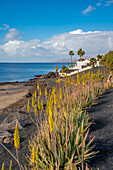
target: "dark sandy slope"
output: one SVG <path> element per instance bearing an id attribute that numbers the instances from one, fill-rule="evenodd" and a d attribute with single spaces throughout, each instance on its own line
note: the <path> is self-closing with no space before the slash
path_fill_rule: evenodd
<path id="1" fill-rule="evenodd" d="M 96 157 L 91 160 L 90 165 L 94 170 L 98 168 L 97 167 L 101 170 L 113 170 L 113 89 L 108 89 L 104 95 L 97 100 L 98 104 L 97 105 L 90 107 L 92 108 L 88 110 L 90 118 L 96 123 L 91 126 L 90 134 L 91 136 L 95 136 L 95 141 L 96 145 L 95 150 L 100 152 L 96 155 Z"/>

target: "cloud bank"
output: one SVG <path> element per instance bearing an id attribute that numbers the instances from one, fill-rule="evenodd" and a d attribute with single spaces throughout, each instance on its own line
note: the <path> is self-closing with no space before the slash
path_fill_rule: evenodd
<path id="1" fill-rule="evenodd" d="M 20 36 L 20 32 L 14 28 L 10 29 L 9 29 L 7 34 L 5 35 L 5 39 L 3 40 L 8 41 L 10 40 L 11 41 L 17 40 L 23 38 Z"/>
<path id="2" fill-rule="evenodd" d="M 86 55 L 87 55 L 91 56 L 99 53 L 100 54 L 104 54 L 108 52 L 109 50 L 113 50 L 113 31 L 93 31 L 84 32 L 84 31 L 80 29 L 66 33 L 60 34 L 58 34 L 52 37 L 46 41 L 40 44 L 40 40 L 34 40 L 24 41 L 20 40 L 20 34 L 13 29 L 14 30 L 9 31 L 10 35 L 10 36 L 6 34 L 8 36 L 4 37 L 8 40 L 6 43 L 0 45 L 0 61 L 27 61 L 35 61 L 39 62 L 44 61 L 55 61 L 58 59 L 65 58 L 70 55 L 68 55 L 70 50 L 73 50 L 76 56 L 78 55 L 76 53 L 79 48 L 83 48 L 84 51 L 85 49 Z M 12 35 L 12 31 L 16 33 Z"/>

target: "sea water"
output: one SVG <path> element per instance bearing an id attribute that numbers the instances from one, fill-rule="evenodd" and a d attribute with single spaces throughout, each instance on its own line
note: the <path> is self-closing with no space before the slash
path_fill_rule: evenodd
<path id="1" fill-rule="evenodd" d="M 19 81 L 17 82 L 28 81 L 30 79 L 34 78 L 36 74 L 37 75 L 41 75 L 44 74 L 42 75 L 49 73 L 47 72 L 54 71 L 55 73 L 55 67 L 58 66 L 58 70 L 62 70 L 61 69 L 64 64 L 67 68 L 68 64 L 69 63 L 0 63 L 0 82 L 12 82 Z"/>

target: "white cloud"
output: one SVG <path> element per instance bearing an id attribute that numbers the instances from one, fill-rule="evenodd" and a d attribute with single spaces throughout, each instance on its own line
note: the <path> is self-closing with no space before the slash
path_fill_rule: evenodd
<path id="1" fill-rule="evenodd" d="M 96 6 L 100 6 L 101 4 L 102 3 L 97 3 Z"/>
<path id="2" fill-rule="evenodd" d="M 86 55 L 92 56 L 98 54 L 98 53 L 103 54 L 107 53 L 109 50 L 113 50 L 113 31 L 91 31 L 85 32 L 80 29 L 67 33 L 59 34 L 54 36 L 46 41 L 40 44 L 40 40 L 36 40 L 22 41 L 19 40 L 9 41 L 2 45 L 0 45 L 0 57 L 1 55 L 0 61 L 4 60 L 9 57 L 9 60 L 13 59 L 20 61 L 39 61 L 37 62 L 46 61 L 54 61 L 58 59 L 64 58 L 69 56 L 68 54 L 70 50 L 74 50 L 75 56 L 77 57 L 76 53 L 79 48 L 83 48 L 84 51 L 85 49 Z"/>
<path id="3" fill-rule="evenodd" d="M 23 38 L 20 36 L 20 32 L 14 28 L 10 29 L 9 29 L 7 34 L 6 35 L 4 40 L 7 41 L 12 41 L 17 40 Z"/>
<path id="4" fill-rule="evenodd" d="M 9 26 L 5 24 L 1 24 L 4 26 L 2 27 L 0 27 L 0 30 L 6 30 L 10 27 Z"/>
<path id="5" fill-rule="evenodd" d="M 113 2 L 113 0 L 109 0 L 111 1 L 107 1 L 105 5 L 106 6 L 110 6 Z"/>
<path id="6" fill-rule="evenodd" d="M 90 6 L 88 6 L 88 8 L 83 11 L 82 12 L 83 15 L 85 15 L 91 12 L 97 8 Z"/>

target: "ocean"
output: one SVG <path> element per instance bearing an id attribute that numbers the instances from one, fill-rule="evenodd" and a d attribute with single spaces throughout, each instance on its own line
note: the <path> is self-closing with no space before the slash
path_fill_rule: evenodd
<path id="1" fill-rule="evenodd" d="M 67 68 L 68 64 L 69 63 L 0 63 L 0 82 L 12 82 L 19 81 L 17 82 L 28 81 L 28 80 L 33 78 L 36 76 L 34 75 L 46 74 L 51 71 L 54 71 L 55 73 L 55 67 L 58 66 L 58 70 L 60 70 L 64 64 Z"/>

